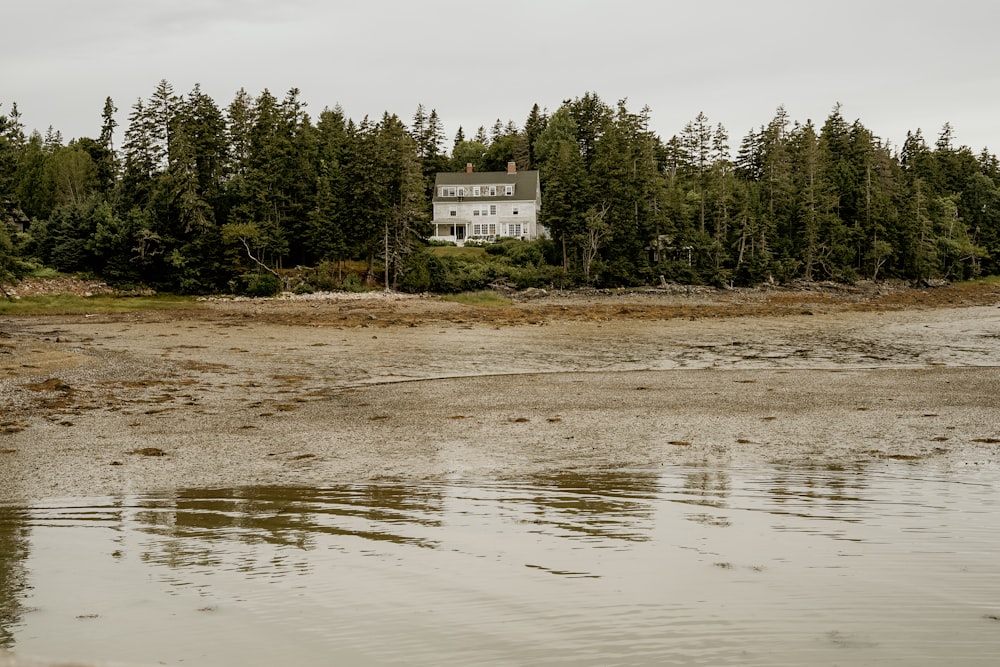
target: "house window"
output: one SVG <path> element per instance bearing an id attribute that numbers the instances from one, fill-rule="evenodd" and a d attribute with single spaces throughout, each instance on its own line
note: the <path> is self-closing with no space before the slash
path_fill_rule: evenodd
<path id="1" fill-rule="evenodd" d="M 489 208 L 489 213 L 492 217 L 493 216 L 497 215 L 497 206 L 495 205 L 490 205 Z"/>
<path id="2" fill-rule="evenodd" d="M 453 206 L 449 208 L 449 216 L 452 217 L 456 217 L 457 215 L 457 208 Z"/>
<path id="3" fill-rule="evenodd" d="M 480 210 L 478 209 L 473 209 L 473 216 L 477 217 L 480 216 Z"/>
<path id="4" fill-rule="evenodd" d="M 489 195 L 492 196 L 496 196 L 496 194 L 497 190 L 495 185 L 491 185 L 490 187 L 489 185 Z"/>
<path id="5" fill-rule="evenodd" d="M 506 185 L 505 188 L 505 195 L 508 196 L 512 196 L 513 194 L 513 186 L 511 185 Z"/>
<path id="6" fill-rule="evenodd" d="M 496 225 L 495 223 L 491 223 L 487 225 L 484 225 L 484 227 L 488 227 L 488 231 L 489 235 L 496 235 Z"/>
<path id="7" fill-rule="evenodd" d="M 516 206 L 515 205 L 512 209 L 512 215 L 516 216 L 519 215 L 519 208 Z"/>
<path id="8" fill-rule="evenodd" d="M 477 197 L 482 195 L 481 194 L 481 190 L 480 186 L 474 186 L 473 189 L 473 196 Z"/>
<path id="9" fill-rule="evenodd" d="M 452 187 L 441 187 L 441 197 L 456 197 L 456 188 Z"/>
<path id="10" fill-rule="evenodd" d="M 465 189 L 464 187 L 460 187 L 458 188 L 457 189 L 457 196 L 462 197 L 466 196 L 465 195 Z"/>
<path id="11" fill-rule="evenodd" d="M 522 225 L 519 222 L 514 224 L 508 224 L 508 236 L 521 236 Z"/>

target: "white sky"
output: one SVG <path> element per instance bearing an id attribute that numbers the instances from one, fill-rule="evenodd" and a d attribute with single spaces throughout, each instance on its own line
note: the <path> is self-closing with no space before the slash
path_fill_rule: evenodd
<path id="1" fill-rule="evenodd" d="M 595 91 L 609 105 L 624 97 L 633 112 L 648 104 L 652 111 L 651 128 L 668 139 L 701 111 L 728 129 L 734 153 L 747 131 L 767 123 L 782 103 L 793 120 L 821 125 L 838 101 L 848 122 L 856 120 L 899 147 L 908 131 L 920 128 L 931 145 L 946 121 L 952 123 L 956 144 L 1000 152 L 1000 49 L 996 39 L 1000 5 L 986 0 L 844 0 L 822 3 L 805 0 L 614 0 L 502 0 L 494 3 L 465 0 L 368 0 L 350 3 L 332 0 L 16 0 L 0 13 L 0 103 L 5 114 L 16 101 L 28 130 L 54 127 L 66 137 L 98 136 L 104 99 L 110 95 L 119 109 L 118 143 L 135 99 L 148 99 L 161 78 L 185 94 L 197 83 L 224 109 L 241 86 L 254 96 L 267 87 L 278 99 L 297 86 L 312 116 L 339 103 L 350 118 L 377 117 L 387 110 L 409 123 L 419 102 L 436 110 L 444 123 L 448 150 L 459 124 L 470 137 L 481 124 L 488 129 L 497 118 L 523 124 L 534 102 L 553 112 L 563 100 Z"/>

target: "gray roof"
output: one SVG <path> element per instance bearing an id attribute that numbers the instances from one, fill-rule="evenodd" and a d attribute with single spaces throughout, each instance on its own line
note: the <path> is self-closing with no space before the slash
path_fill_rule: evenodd
<path id="1" fill-rule="evenodd" d="M 535 169 L 511 174 L 506 171 L 490 172 L 440 172 L 436 176 L 433 202 L 441 202 L 456 201 L 456 197 L 440 197 L 439 188 L 443 186 L 466 186 L 466 193 L 463 200 L 468 201 L 491 200 L 535 201 L 539 194 L 539 172 Z M 487 196 L 473 197 L 471 187 L 477 185 L 492 185 L 503 186 L 514 184 L 514 195 L 509 197 L 499 192 L 494 196 Z"/>

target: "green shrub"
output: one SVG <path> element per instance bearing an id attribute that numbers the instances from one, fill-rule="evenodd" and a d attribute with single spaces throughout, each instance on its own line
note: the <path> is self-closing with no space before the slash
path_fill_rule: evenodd
<path id="1" fill-rule="evenodd" d="M 60 276 L 60 272 L 53 268 L 41 266 L 34 263 L 34 267 L 29 271 L 28 275 L 33 278 L 46 279 L 56 278 Z"/>
<path id="2" fill-rule="evenodd" d="M 404 292 L 417 293 L 428 291 L 432 283 L 431 270 L 438 262 L 437 258 L 426 252 L 420 251 L 414 253 L 407 258 L 404 267 L 403 273 L 398 282 L 398 288 Z"/>
<path id="3" fill-rule="evenodd" d="M 560 284 L 563 277 L 562 268 L 545 264 L 537 267 L 531 266 L 524 267 L 516 266 L 507 267 L 506 277 L 509 283 L 517 289 L 542 288 Z"/>
<path id="4" fill-rule="evenodd" d="M 361 292 L 370 291 L 370 288 L 364 285 L 360 275 L 352 272 L 347 274 L 338 286 L 340 290 L 350 292 Z"/>
<path id="5" fill-rule="evenodd" d="M 304 269 L 301 277 L 303 282 L 307 283 L 317 290 L 324 291 L 330 291 L 337 289 L 339 281 L 337 275 L 337 267 L 333 262 L 323 261 L 317 266 Z"/>
<path id="6" fill-rule="evenodd" d="M 485 246 L 485 252 L 490 255 L 495 256 L 506 256 L 508 249 L 505 243 L 498 242 Z"/>
<path id="7" fill-rule="evenodd" d="M 266 273 L 252 275 L 248 278 L 244 292 L 247 296 L 256 297 L 269 297 L 274 296 L 280 293 L 282 289 L 282 284 L 280 279 L 272 274 Z"/>

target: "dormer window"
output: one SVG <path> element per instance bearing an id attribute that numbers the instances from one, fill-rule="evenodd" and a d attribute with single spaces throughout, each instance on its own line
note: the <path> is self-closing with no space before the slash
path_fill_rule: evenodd
<path id="1" fill-rule="evenodd" d="M 505 195 L 508 196 L 512 196 L 513 194 L 513 185 L 506 185 L 505 188 Z"/>
<path id="2" fill-rule="evenodd" d="M 489 185 L 489 196 L 496 196 L 497 190 L 495 185 L 491 185 L 490 187 Z"/>
<path id="3" fill-rule="evenodd" d="M 473 189 L 473 196 L 477 197 L 481 196 L 481 187 L 479 186 L 474 186 Z"/>

